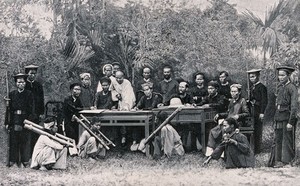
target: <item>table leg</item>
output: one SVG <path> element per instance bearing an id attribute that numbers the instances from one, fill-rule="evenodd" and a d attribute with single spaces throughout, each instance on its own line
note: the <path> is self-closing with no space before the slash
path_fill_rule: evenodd
<path id="1" fill-rule="evenodd" d="M 204 116 L 200 118 L 202 118 L 203 119 L 199 122 L 201 122 L 201 139 L 202 151 L 204 155 L 206 151 L 206 147 L 205 142 L 206 144 L 205 139 L 205 133 L 206 135 L 205 130 L 205 120 Z M 202 114 L 204 114 L 203 112 Z"/>
<path id="2" fill-rule="evenodd" d="M 145 140 L 148 136 L 149 138 L 149 120 L 148 118 L 145 122 Z M 146 146 L 146 156 L 149 157 L 150 157 L 150 147 L 148 143 Z"/>

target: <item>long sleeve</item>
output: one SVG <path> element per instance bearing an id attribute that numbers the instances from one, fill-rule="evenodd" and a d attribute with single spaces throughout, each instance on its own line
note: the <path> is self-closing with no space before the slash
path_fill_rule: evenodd
<path id="1" fill-rule="evenodd" d="M 53 140 L 52 140 L 48 137 L 44 135 L 41 135 L 40 138 L 41 142 L 45 144 L 45 146 L 48 146 L 54 149 L 61 150 L 63 149 L 63 145 L 62 145 L 59 143 Z"/>
<path id="2" fill-rule="evenodd" d="M 249 116 L 250 114 L 246 101 L 243 97 L 241 100 L 241 113 L 238 114 L 240 119 L 242 119 Z"/>
<path id="3" fill-rule="evenodd" d="M 297 99 L 298 101 L 297 95 L 297 91 L 296 87 L 292 84 L 291 83 L 289 87 L 287 87 L 288 89 L 288 93 L 290 97 L 290 110 L 289 123 L 293 125 L 295 125 L 297 120 L 296 116 L 297 108 L 297 102 L 298 104 Z"/>
<path id="4" fill-rule="evenodd" d="M 249 154 L 250 150 L 250 146 L 248 141 L 246 137 L 246 136 L 240 134 L 235 136 L 235 140 L 237 141 L 237 148 L 244 154 Z"/>

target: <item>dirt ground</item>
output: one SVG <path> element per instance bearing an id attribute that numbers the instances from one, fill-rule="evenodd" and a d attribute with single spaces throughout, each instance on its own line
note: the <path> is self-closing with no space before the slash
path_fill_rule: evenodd
<path id="1" fill-rule="evenodd" d="M 222 160 L 212 160 L 208 167 L 203 167 L 204 157 L 199 153 L 189 153 L 181 158 L 165 159 L 156 161 L 146 157 L 141 153 L 136 153 L 126 152 L 121 158 L 118 151 L 114 152 L 110 151 L 105 159 L 93 162 L 76 157 L 68 158 L 68 169 L 64 171 L 53 170 L 44 172 L 27 168 L 8 168 L 5 166 L 6 142 L 6 135 L 3 129 L 0 129 L 0 185 L 102 185 L 106 186 L 125 185 L 171 185 L 186 185 L 190 186 L 197 185 L 276 185 L 300 185 L 300 170 L 299 166 L 288 168 L 280 168 L 278 169 L 266 167 L 269 156 L 270 138 L 271 134 L 263 139 L 264 143 L 264 152 L 256 156 L 256 168 L 242 169 L 224 169 Z"/>

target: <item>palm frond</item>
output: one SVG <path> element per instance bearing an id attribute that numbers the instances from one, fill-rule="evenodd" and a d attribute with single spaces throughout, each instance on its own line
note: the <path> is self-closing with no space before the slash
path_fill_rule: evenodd
<path id="1" fill-rule="evenodd" d="M 257 26 L 258 27 L 265 27 L 265 25 L 262 20 L 262 18 L 261 20 L 258 16 L 254 15 L 254 13 L 247 9 L 245 10 L 247 11 L 243 12 L 243 16 L 244 15 L 248 18 L 252 20 Z"/>
<path id="2" fill-rule="evenodd" d="M 280 0 L 278 4 L 276 6 L 276 4 L 272 7 L 271 8 L 267 13 L 265 17 L 265 25 L 266 27 L 270 27 L 275 20 L 281 15 L 283 10 L 284 10 L 286 6 L 287 8 L 287 1 L 281 0 Z"/>

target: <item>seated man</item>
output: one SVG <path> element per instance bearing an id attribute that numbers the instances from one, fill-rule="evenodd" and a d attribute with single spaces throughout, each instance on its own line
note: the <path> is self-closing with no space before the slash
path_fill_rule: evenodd
<path id="1" fill-rule="evenodd" d="M 156 136 L 153 142 L 154 149 L 154 153 L 153 155 L 154 159 L 160 158 L 162 154 L 162 153 L 169 158 L 173 155 L 177 155 L 182 156 L 184 155 L 184 151 L 180 137 L 176 130 L 170 125 L 172 124 L 167 124 L 161 129 L 160 134 L 161 135 Z M 168 118 L 168 114 L 166 112 L 162 111 L 157 116 L 158 123 L 162 123 L 163 122 Z"/>
<path id="2" fill-rule="evenodd" d="M 230 87 L 232 99 L 231 99 L 228 107 L 228 111 L 225 113 L 220 113 L 216 115 L 214 119 L 217 121 L 219 119 L 232 118 L 236 120 L 240 126 L 244 121 L 245 118 L 250 115 L 247 105 L 247 103 L 245 99 L 241 97 L 241 90 L 242 86 L 239 84 L 234 84 L 230 86 Z M 222 124 L 219 124 L 210 131 L 206 152 L 206 156 L 210 156 L 212 152 L 222 140 Z"/>
<path id="3" fill-rule="evenodd" d="M 136 108 L 136 109 L 143 110 L 152 110 L 153 108 L 157 108 L 158 104 L 162 102 L 162 96 L 157 93 L 153 92 L 152 84 L 148 83 L 141 84 L 144 94 L 138 102 Z M 133 143 L 131 147 L 130 146 L 131 151 L 136 151 L 138 147 L 137 141 L 140 141 L 142 137 L 141 137 L 144 130 L 143 131 L 143 127 L 135 127 L 132 132 Z"/>
<path id="4" fill-rule="evenodd" d="M 223 123 L 223 128 L 224 134 L 222 143 L 219 144 L 208 159 L 203 163 L 206 164 L 210 161 L 211 158 L 215 159 L 219 159 L 224 151 L 225 154 L 225 158 L 226 168 L 241 168 L 254 167 L 255 165 L 255 161 L 254 154 L 250 146 L 246 136 L 238 132 L 238 124 L 235 119 L 231 118 L 227 118 Z"/>
<path id="5" fill-rule="evenodd" d="M 87 158 L 95 160 L 95 159 L 100 158 L 104 158 L 106 154 L 106 150 L 102 144 L 96 140 L 96 138 L 92 136 L 89 132 L 85 130 L 80 137 L 77 147 L 79 151 L 79 156 L 82 158 Z M 99 132 L 101 126 L 100 122 L 96 122 L 94 118 L 93 119 L 91 122 L 91 131 L 97 135 Z"/>
<path id="6" fill-rule="evenodd" d="M 111 90 L 110 92 L 109 88 L 111 84 L 111 80 L 109 78 L 105 77 L 104 77 L 100 79 L 100 82 L 102 89 L 101 91 L 96 93 L 94 107 L 98 109 L 111 109 L 113 105 Z"/>
<path id="7" fill-rule="evenodd" d="M 68 150 L 64 146 L 45 135 L 41 135 L 36 143 L 34 148 L 32 158 L 31 165 L 30 167 L 34 169 L 44 170 L 57 169 L 66 169 L 67 164 L 66 159 L 67 161 L 67 156 Z M 53 135 L 57 132 L 57 127 L 55 124 L 55 118 L 53 117 L 49 117 L 44 120 L 44 125 L 45 131 Z"/>

